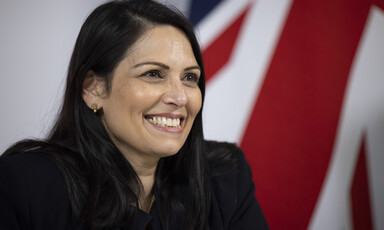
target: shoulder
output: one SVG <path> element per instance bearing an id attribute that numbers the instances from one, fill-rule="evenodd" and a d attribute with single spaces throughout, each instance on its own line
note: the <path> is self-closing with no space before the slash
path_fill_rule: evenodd
<path id="1" fill-rule="evenodd" d="M 48 181 L 52 181 L 61 176 L 60 172 L 53 162 L 49 158 L 43 154 L 37 153 L 22 153 L 6 156 L 0 156 L 0 181 L 3 185 L 5 183 L 10 186 L 18 186 L 29 185 L 28 181 L 34 184 L 41 184 Z M 2 186 L 3 189 L 6 186 Z"/>
<path id="2" fill-rule="evenodd" d="M 6 156 L 0 156 L 0 203 L 2 203 L 0 209 L 0 224 L 7 220 L 1 219 L 6 217 L 13 218 L 12 213 L 16 214 L 17 218 L 13 224 L 26 225 L 26 226 L 33 225 L 38 229 L 47 229 L 43 226 L 49 226 L 54 221 L 61 222 L 60 218 L 68 219 L 67 213 L 70 209 L 70 205 L 66 189 L 65 181 L 59 169 L 51 159 L 45 155 L 40 153 L 22 153 Z"/>
<path id="3" fill-rule="evenodd" d="M 212 190 L 212 223 L 216 223 L 215 229 L 268 229 L 264 216 L 254 194 L 255 188 L 252 178 L 252 172 L 242 150 L 234 144 L 228 143 L 210 141 L 205 143 L 205 149 L 208 160 Z"/>
<path id="4" fill-rule="evenodd" d="M 249 167 L 244 155 L 243 151 L 233 143 L 223 142 L 209 141 L 205 141 L 205 151 L 206 155 L 211 176 L 215 176 L 226 175 L 230 174 L 235 175 L 238 173 L 244 173 L 244 170 L 248 172 Z"/>
<path id="5" fill-rule="evenodd" d="M 6 168 L 9 169 L 14 167 L 15 166 L 24 166 L 18 171 L 27 171 L 33 169 L 39 171 L 40 171 L 46 168 L 53 170 L 56 168 L 53 163 L 49 158 L 49 157 L 42 153 L 33 152 L 29 152 L 27 153 L 23 153 L 8 155 L 7 156 L 1 155 L 0 158 L 0 164 Z M 44 166 L 43 169 L 38 170 L 40 169 L 35 166 Z M 0 170 L 2 170 L 2 172 L 7 171 L 2 167 Z"/>
<path id="6" fill-rule="evenodd" d="M 211 184 L 215 198 L 220 206 L 220 208 L 226 211 L 231 210 L 234 212 L 238 203 L 242 196 L 245 196 L 251 193 L 253 198 L 254 186 L 252 179 L 252 172 L 245 158 L 243 151 L 235 145 L 230 143 L 216 142 L 211 141 L 206 143 L 206 150 L 208 161 L 208 168 L 211 180 Z"/>
<path id="7" fill-rule="evenodd" d="M 37 185 L 41 185 L 50 184 L 54 181 L 53 185 L 60 184 L 59 182 L 63 180 L 62 175 L 60 171 L 51 159 L 47 156 L 41 153 L 22 153 L 6 156 L 0 156 L 0 182 L 2 185 L 6 184 L 11 187 L 16 186 L 28 186 L 37 187 Z M 5 185 L 0 187 L 4 189 Z"/>
<path id="8" fill-rule="evenodd" d="M 234 144 L 225 142 L 205 141 L 205 148 L 206 156 L 208 160 L 208 168 L 213 185 L 214 189 L 218 189 L 218 192 L 222 192 L 221 187 L 225 186 L 232 189 L 228 189 L 233 193 L 237 193 L 244 189 L 254 189 L 254 186 L 252 182 L 252 173 L 244 154 L 242 150 Z M 224 191 L 228 191 L 227 189 Z"/>

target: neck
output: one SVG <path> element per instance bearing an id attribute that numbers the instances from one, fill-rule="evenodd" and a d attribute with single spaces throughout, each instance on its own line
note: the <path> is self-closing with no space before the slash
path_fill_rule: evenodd
<path id="1" fill-rule="evenodd" d="M 151 196 L 153 192 L 154 180 L 154 174 L 150 174 L 152 175 L 139 176 L 141 182 L 143 186 L 144 192 L 143 190 L 142 198 L 146 198 Z"/>
<path id="2" fill-rule="evenodd" d="M 143 191 L 141 193 L 139 197 L 140 208 L 144 211 L 148 211 L 148 207 L 149 207 L 152 199 L 154 183 L 155 179 L 155 172 L 157 167 L 158 159 L 151 158 L 141 159 L 136 158 L 132 159 L 128 159 L 128 156 L 127 159 L 130 163 L 138 176 L 141 182 L 143 187 Z"/>
<path id="3" fill-rule="evenodd" d="M 137 162 L 130 162 L 135 171 L 139 178 L 143 186 L 144 191 L 143 192 L 142 196 L 150 196 L 152 193 L 155 177 L 155 173 L 157 165 L 158 160 L 156 160 L 151 163 L 148 161 L 143 164 L 141 164 Z"/>
<path id="4" fill-rule="evenodd" d="M 140 179 L 144 190 L 139 198 L 140 205 L 140 209 L 147 212 L 148 210 L 149 212 L 149 207 L 150 207 L 153 194 L 154 178 L 154 173 L 153 175 L 143 176 L 139 176 Z"/>
<path id="5" fill-rule="evenodd" d="M 127 160 L 131 165 L 139 178 L 143 186 L 143 190 L 138 198 L 139 198 L 140 208 L 144 211 L 148 211 L 148 208 L 150 205 L 152 197 L 155 178 L 155 173 L 157 166 L 158 162 L 160 158 L 149 155 L 143 153 L 139 153 L 129 150 L 125 151 L 126 149 L 122 146 L 118 145 L 115 141 L 116 145 L 123 154 Z"/>

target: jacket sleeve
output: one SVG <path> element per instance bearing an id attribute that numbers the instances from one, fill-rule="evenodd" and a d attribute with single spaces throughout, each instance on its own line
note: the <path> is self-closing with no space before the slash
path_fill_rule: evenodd
<path id="1" fill-rule="evenodd" d="M 25 218 L 25 214 L 28 213 L 28 203 L 24 196 L 22 196 L 23 191 L 27 191 L 26 184 L 20 176 L 20 171 L 7 158 L 2 157 L 0 160 L 0 229 L 8 230 L 19 229 L 29 229 L 22 223 L 26 221 Z"/>
<path id="2" fill-rule="evenodd" d="M 3 230 L 18 230 L 20 229 L 19 222 L 17 218 L 17 214 L 15 209 L 11 203 L 3 193 L 0 193 L 0 228 Z"/>
<path id="3" fill-rule="evenodd" d="M 239 160 L 238 169 L 236 177 L 236 187 L 234 212 L 229 224 L 229 229 L 254 229 L 260 230 L 269 229 L 268 226 L 258 202 L 255 197 L 255 188 L 254 184 L 252 180 L 252 173 L 249 165 L 246 160 L 243 152 L 239 148 Z"/>
<path id="4" fill-rule="evenodd" d="M 21 229 L 25 230 L 30 229 L 66 229 L 72 217 L 71 208 L 67 193 L 65 182 L 61 172 L 51 160 L 41 154 L 29 153 L 24 153 L 4 157 L 0 157 L 0 230 Z"/>
<path id="5" fill-rule="evenodd" d="M 207 142 L 207 151 L 210 162 L 210 170 L 212 181 L 212 185 L 213 191 L 212 196 L 211 217 L 211 229 L 235 230 L 239 229 L 256 230 L 262 230 L 269 229 L 261 209 L 255 197 L 255 186 L 252 180 L 252 172 L 242 150 L 233 144 L 220 142 Z"/>

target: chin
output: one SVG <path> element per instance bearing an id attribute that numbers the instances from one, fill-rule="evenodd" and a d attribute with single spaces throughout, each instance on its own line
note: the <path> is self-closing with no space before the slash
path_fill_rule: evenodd
<path id="1" fill-rule="evenodd" d="M 185 144 L 186 138 L 180 137 L 174 138 L 176 137 L 170 138 L 163 135 L 162 138 L 156 137 L 146 138 L 146 140 L 141 147 L 142 147 L 142 152 L 145 153 L 161 158 L 164 157 L 168 157 L 177 154 L 179 151 L 183 146 Z"/>
<path id="2" fill-rule="evenodd" d="M 178 153 L 182 146 L 178 145 L 176 146 L 163 146 L 160 148 L 156 148 L 154 149 L 154 153 L 159 156 L 160 156 L 160 158 L 164 157 L 168 157 L 174 155 Z"/>

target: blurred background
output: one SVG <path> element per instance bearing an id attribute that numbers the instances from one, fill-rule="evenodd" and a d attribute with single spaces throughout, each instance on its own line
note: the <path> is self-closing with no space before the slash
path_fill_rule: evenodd
<path id="1" fill-rule="evenodd" d="M 207 78 L 207 92 L 204 110 L 204 129 L 206 138 L 237 143 L 244 151 L 253 171 L 257 197 L 271 229 L 384 229 L 384 36 L 384 0 L 172 0 L 163 0 L 167 4 L 171 4 L 180 9 L 194 24 L 203 52 Z M 93 9 L 106 0 L 33 0 L 1 0 L 0 5 L 0 106 L 1 110 L 0 129 L 0 153 L 15 141 L 30 137 L 44 137 L 51 125 L 60 106 L 65 80 L 66 70 L 76 37 L 85 18 Z"/>

